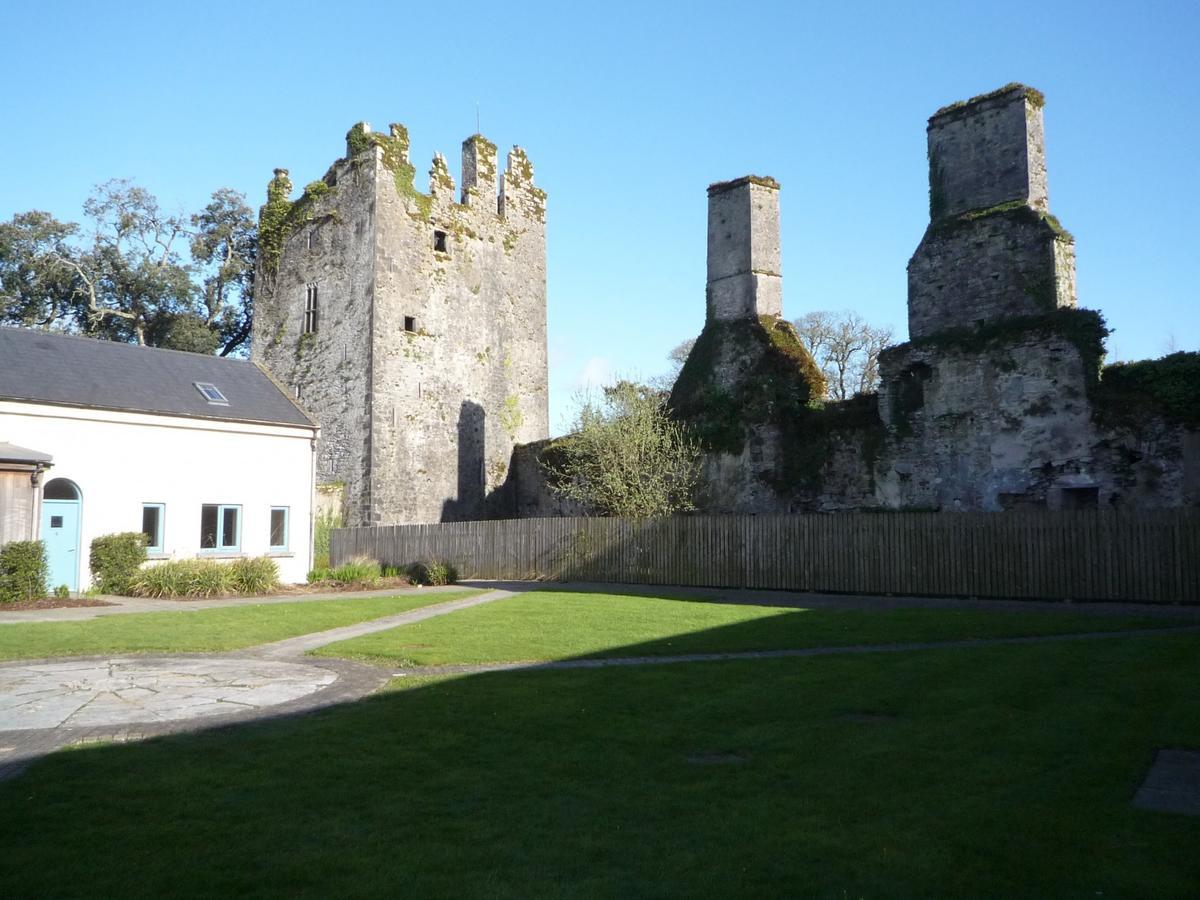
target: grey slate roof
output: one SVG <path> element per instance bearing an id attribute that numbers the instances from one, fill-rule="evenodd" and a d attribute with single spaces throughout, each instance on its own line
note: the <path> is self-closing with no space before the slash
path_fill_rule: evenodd
<path id="1" fill-rule="evenodd" d="M 250 361 L 144 347 L 82 337 L 54 334 L 17 328 L 0 328 L 0 399 L 39 402 L 93 408 L 190 416 L 212 419 L 309 426 L 315 424 L 266 373 Z M 195 386 L 196 382 L 213 384 L 226 396 L 229 405 L 210 404 Z"/>
<path id="2" fill-rule="evenodd" d="M 53 457 L 49 454 L 18 446 L 10 443 L 0 442 L 0 463 L 41 464 L 51 464 Z"/>

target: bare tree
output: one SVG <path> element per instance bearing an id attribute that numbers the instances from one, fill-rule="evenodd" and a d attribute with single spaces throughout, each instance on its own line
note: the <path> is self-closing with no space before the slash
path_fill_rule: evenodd
<path id="1" fill-rule="evenodd" d="M 879 352 L 893 340 L 892 328 L 872 326 L 855 312 L 816 311 L 808 313 L 794 321 L 797 333 L 825 374 L 831 400 L 845 400 L 857 394 L 876 390 L 879 382 L 878 361 Z"/>

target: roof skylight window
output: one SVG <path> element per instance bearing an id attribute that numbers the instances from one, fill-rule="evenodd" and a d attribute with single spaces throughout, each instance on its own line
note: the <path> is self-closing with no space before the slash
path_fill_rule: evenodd
<path id="1" fill-rule="evenodd" d="M 229 405 L 229 401 L 215 385 L 210 383 L 195 382 L 194 385 L 210 404 L 219 405 Z"/>

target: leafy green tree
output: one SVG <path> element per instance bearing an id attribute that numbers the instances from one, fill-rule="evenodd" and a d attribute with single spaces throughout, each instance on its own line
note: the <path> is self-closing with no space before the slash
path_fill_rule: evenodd
<path id="1" fill-rule="evenodd" d="M 70 321 L 73 311 L 74 281 L 71 269 L 62 263 L 69 252 L 66 244 L 79 228 L 76 224 L 59 222 L 46 212 L 32 211 L 14 215 L 10 222 L 0 224 L 0 324 L 51 329 Z"/>
<path id="2" fill-rule="evenodd" d="M 604 388 L 601 397 L 582 396 L 571 434 L 554 442 L 541 462 L 555 492 L 600 514 L 632 518 L 664 516 L 694 509 L 694 496 L 699 478 L 701 458 L 699 445 L 684 426 L 669 417 L 664 392 L 628 381 Z"/>
<path id="3" fill-rule="evenodd" d="M 43 211 L 16 214 L 10 222 L 0 224 L 0 323 L 85 334 L 106 339 L 207 353 L 231 354 L 244 347 L 249 338 L 256 239 L 253 217 L 241 194 L 225 189 L 215 192 L 206 209 L 191 217 L 165 213 L 152 193 L 127 181 L 117 179 L 98 186 L 84 204 L 85 225 L 60 222 Z"/>
<path id="4" fill-rule="evenodd" d="M 202 277 L 201 292 L 206 325 L 219 335 L 220 355 L 226 356 L 247 346 L 250 337 L 253 311 L 254 272 L 258 246 L 257 227 L 254 215 L 241 193 L 227 188 L 214 192 L 210 203 L 191 219 L 194 230 L 190 250 Z"/>

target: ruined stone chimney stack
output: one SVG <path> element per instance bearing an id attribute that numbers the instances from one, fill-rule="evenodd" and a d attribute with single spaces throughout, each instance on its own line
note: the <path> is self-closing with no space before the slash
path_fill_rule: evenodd
<path id="1" fill-rule="evenodd" d="M 909 338 L 916 340 L 951 329 L 975 328 L 999 320 L 1041 316 L 1076 304 L 1074 240 L 1048 209 L 1041 93 L 1023 85 L 1011 84 L 990 93 L 940 109 L 927 121 L 930 194 L 930 223 L 908 266 Z"/>
<path id="2" fill-rule="evenodd" d="M 711 321 L 727 321 L 769 315 L 782 315 L 782 288 L 779 215 L 779 184 L 772 178 L 746 176 L 735 180 L 713 184 L 708 189 L 707 318 Z"/>
<path id="3" fill-rule="evenodd" d="M 1043 117 L 1043 95 L 1036 90 L 1020 84 L 1010 84 L 993 92 L 939 109 L 928 121 L 927 133 L 930 187 L 930 212 L 932 221 L 1016 201 L 1044 211 L 1048 209 Z"/>

